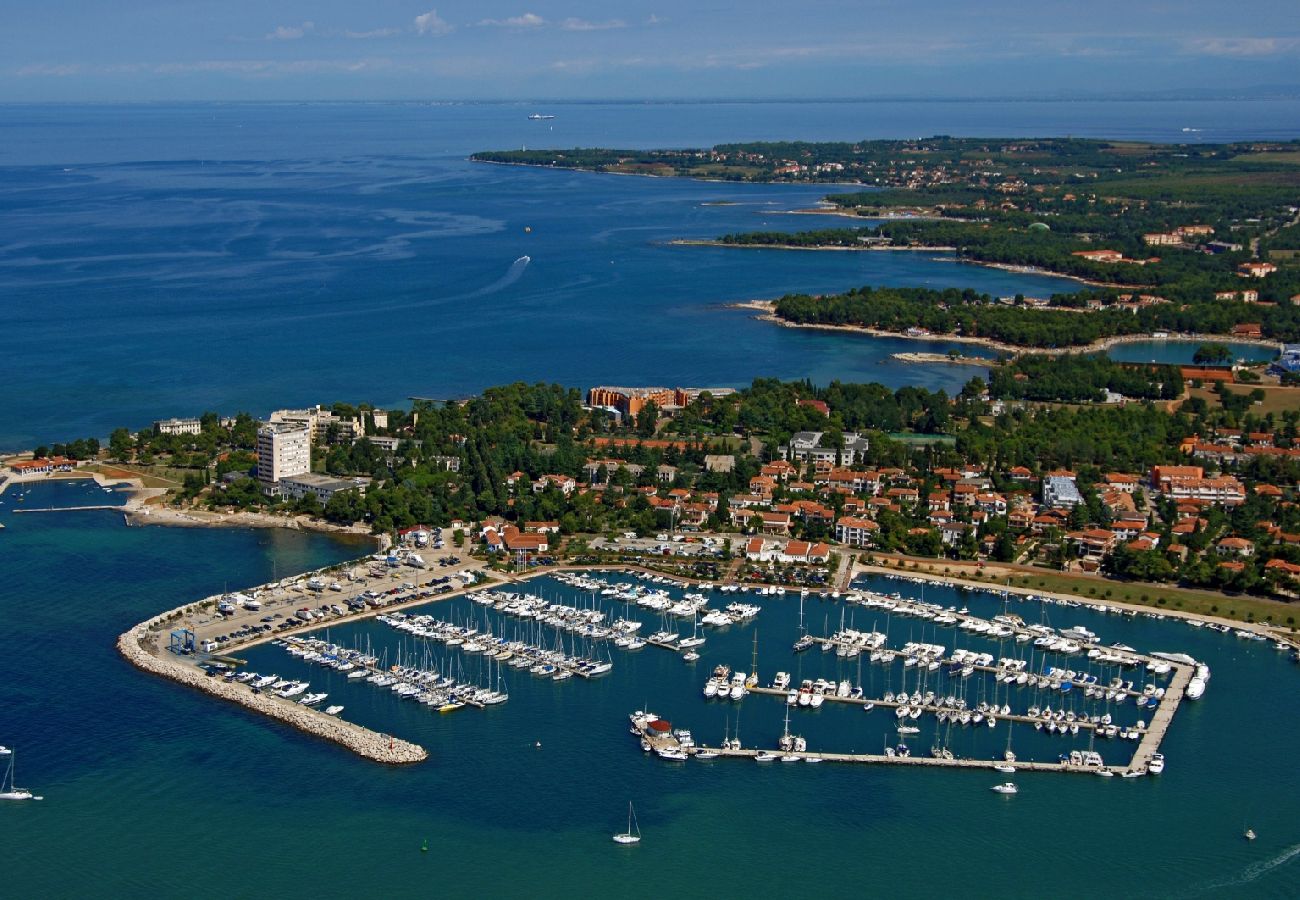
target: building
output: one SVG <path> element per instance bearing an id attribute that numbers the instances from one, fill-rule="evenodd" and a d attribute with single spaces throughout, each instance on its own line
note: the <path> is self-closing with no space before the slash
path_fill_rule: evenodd
<path id="1" fill-rule="evenodd" d="M 161 435 L 197 435 L 201 433 L 202 428 L 200 420 L 196 418 L 173 418 L 169 419 L 154 422 L 154 431 Z"/>
<path id="2" fill-rule="evenodd" d="M 1043 502 L 1045 506 L 1071 508 L 1083 502 L 1083 499 L 1077 487 L 1073 478 L 1062 476 L 1049 476 L 1043 480 L 1042 489 Z"/>
<path id="3" fill-rule="evenodd" d="M 39 474 L 50 474 L 57 471 L 74 471 L 78 465 L 78 461 L 62 456 L 54 457 L 39 457 L 29 460 L 14 461 L 8 464 L 9 469 L 17 476 L 27 476 Z"/>
<path id="4" fill-rule="evenodd" d="M 879 530 L 878 524 L 870 519 L 848 516 L 844 516 L 837 520 L 835 527 L 835 536 L 837 541 L 852 547 L 864 548 L 871 545 L 873 533 Z"/>
<path id="5" fill-rule="evenodd" d="M 711 454 L 705 456 L 704 461 L 705 469 L 710 472 L 719 473 L 729 473 L 735 469 L 735 456 L 730 454 Z M 1296 346 L 1300 349 L 1300 345 Z"/>
<path id="6" fill-rule="evenodd" d="M 1177 245 L 1182 243 L 1182 235 L 1175 233 L 1147 233 L 1143 235 L 1143 242 L 1150 246 L 1171 245 Z"/>
<path id="7" fill-rule="evenodd" d="M 310 472 L 311 430 L 306 424 L 295 423 L 268 424 L 259 429 L 257 448 L 257 476 L 266 493 L 277 494 L 276 486 L 281 479 Z"/>
<path id="8" fill-rule="evenodd" d="M 279 410 L 272 413 L 269 419 L 270 424 L 305 425 L 308 429 L 311 442 L 321 442 L 325 437 L 331 425 L 337 426 L 338 439 L 346 441 L 354 441 L 365 434 L 364 420 L 360 417 L 340 417 L 318 405 L 314 407 L 300 410 Z"/>
<path id="9" fill-rule="evenodd" d="M 795 432 L 788 444 L 779 447 L 778 451 L 783 459 L 804 462 L 810 461 L 835 465 L 852 466 L 869 448 L 868 439 L 863 435 L 853 432 L 843 432 L 843 449 L 820 446 L 825 432 Z"/>
<path id="10" fill-rule="evenodd" d="M 300 474 L 282 477 L 277 484 L 278 495 L 288 500 L 298 500 L 308 495 L 313 495 L 323 507 L 338 493 L 354 489 L 363 496 L 370 480 L 364 478 L 346 479 L 310 472 L 305 472 Z"/>
<path id="11" fill-rule="evenodd" d="M 1272 273 L 1277 272 L 1277 266 L 1272 263 L 1264 261 L 1250 261 L 1241 264 L 1238 268 L 1238 273 L 1241 277 L 1258 278 L 1263 278 Z"/>
<path id="12" fill-rule="evenodd" d="M 588 406 L 613 409 L 623 416 L 636 416 L 649 404 L 654 403 L 659 410 L 681 409 L 697 401 L 705 392 L 715 397 L 733 394 L 735 390 L 731 388 L 688 388 L 595 386 L 588 390 Z"/>
<path id="13" fill-rule="evenodd" d="M 1103 249 L 1099 250 L 1079 251 L 1074 251 L 1071 255 L 1095 262 L 1116 263 L 1126 261 L 1121 252 L 1108 249 Z"/>
<path id="14" fill-rule="evenodd" d="M 1288 344 L 1283 347 L 1280 357 L 1269 367 L 1277 371 L 1291 373 L 1300 372 L 1300 344 Z"/>

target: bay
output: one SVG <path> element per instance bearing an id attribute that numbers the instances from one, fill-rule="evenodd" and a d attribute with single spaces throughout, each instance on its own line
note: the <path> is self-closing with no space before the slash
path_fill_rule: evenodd
<path id="1" fill-rule="evenodd" d="M 1013 601 L 1010 609 L 1029 620 L 1088 627 L 1110 642 L 1193 653 L 1214 670 L 1206 697 L 1181 708 L 1163 748 L 1170 762 L 1164 775 L 1131 780 L 1020 773 L 1020 795 L 1006 799 L 990 792 L 991 773 L 718 762 L 673 764 L 644 756 L 626 730 L 626 713 L 648 707 L 712 744 L 738 727 L 746 746 L 773 746 L 784 726 L 781 699 L 753 695 L 738 704 L 704 700 L 699 687 L 718 662 L 748 671 L 756 633 L 763 683 L 781 668 L 798 678 L 859 678 L 857 666 L 815 649 L 797 657 L 789 650 L 801 617 L 798 595 L 751 599 L 764 607 L 754 623 L 711 633 L 697 665 L 650 646 L 636 655 L 614 650 L 614 672 L 594 681 L 547 682 L 506 668 L 511 700 L 498 708 L 441 714 L 304 664 L 269 644 L 246 652 L 251 669 L 303 677 L 346 708 L 343 716 L 426 745 L 432 758 L 420 766 L 389 770 L 225 704 L 136 672 L 115 655 L 112 638 L 132 622 L 183 599 L 349 558 L 360 548 L 324 536 L 292 533 L 124 527 L 116 513 L 12 514 L 14 492 L 0 497 L 0 565 L 6 573 L 0 680 L 6 686 L 0 738 L 20 750 L 21 780 L 47 799 L 0 808 L 7 892 L 15 896 L 109 897 L 144 891 L 189 892 L 198 884 L 236 896 L 428 896 L 431 886 L 451 895 L 562 897 L 580 887 L 590 895 L 658 896 L 667 877 L 684 896 L 786 896 L 796 879 L 816 878 L 819 890 L 858 892 L 871 885 L 903 898 L 966 891 L 1004 896 L 1291 896 L 1300 783 L 1285 760 L 1300 735 L 1295 666 L 1270 646 L 1154 620 Z M 891 714 L 830 705 L 791 712 L 791 727 L 816 750 L 873 752 L 897 741 Z M 855 627 L 888 629 L 892 646 L 911 638 L 999 652 L 992 642 L 859 608 L 844 613 Z M 329 639 L 411 657 L 417 645 L 375 621 L 330 628 Z M 1087 743 L 1085 738 L 1051 738 L 1022 727 L 1013 734 L 1018 755 L 1042 759 Z M 923 598 L 988 616 L 1003 610 L 999 597 L 928 586 Z M 1000 756 L 1007 732 L 960 728 L 950 742 L 957 754 Z M 28 490 L 23 505 L 82 505 L 99 489 L 42 484 Z M 804 619 L 813 634 L 838 627 L 842 606 L 814 595 L 804 601 Z M 861 681 L 871 694 L 910 685 L 916 675 L 863 663 Z M 627 799 L 635 801 L 645 841 L 629 853 L 608 840 L 623 825 Z M 428 607 L 439 617 L 484 621 L 483 609 L 460 599 Z M 565 602 L 594 602 L 548 578 L 527 588 Z M 919 598 L 918 584 L 871 578 L 858 586 Z M 1097 742 L 1109 762 L 1125 759 L 1132 744 Z M 923 719 L 923 733 L 907 740 L 921 754 L 937 736 Z M 646 631 L 659 627 L 652 613 L 632 607 Z M 930 686 L 981 697 L 977 679 L 964 687 Z M 461 671 L 472 679 L 480 660 L 462 656 Z M 1261 835 L 1253 844 L 1239 837 L 1247 823 Z M 1124 722 L 1141 714 L 1131 706 L 1115 710 Z M 506 635 L 524 625 L 492 620 Z M 606 598 L 612 616 L 628 612 Z"/>
<path id="2" fill-rule="evenodd" d="M 845 223 L 843 218 L 781 215 L 810 205 L 835 187 L 701 183 L 471 164 L 473 150 L 524 145 L 680 146 L 759 138 L 842 139 L 933 134 L 1067 134 L 1189 141 L 1295 136 L 1295 101 L 1238 103 L 931 103 L 565 104 L 550 123 L 529 122 L 530 104 L 243 104 L 103 106 L 7 106 L 0 109 L 0 357 L 0 450 L 145 426 L 161 416 L 274 408 L 340 400 L 401 404 L 409 396 L 456 397 L 511 380 L 550 380 L 581 388 L 600 383 L 739 386 L 759 376 L 870 381 L 956 390 L 978 370 L 940 365 L 893 365 L 889 355 L 903 350 L 946 352 L 951 344 L 847 336 L 773 327 L 724 304 L 796 291 L 830 292 L 861 285 L 968 286 L 1000 296 L 1074 290 L 1074 281 L 953 264 L 949 257 L 922 253 L 796 253 L 667 246 L 667 241 L 756 228 L 792 230 Z"/>

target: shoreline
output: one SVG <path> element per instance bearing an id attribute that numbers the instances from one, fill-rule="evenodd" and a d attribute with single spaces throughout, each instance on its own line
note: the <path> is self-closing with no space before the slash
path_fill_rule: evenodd
<path id="1" fill-rule="evenodd" d="M 12 476 L 0 482 L 0 495 L 11 485 L 23 485 L 65 481 L 93 480 L 100 487 L 124 486 L 131 497 L 123 504 L 103 507 L 108 511 L 121 511 L 127 526 L 159 526 L 205 528 L 283 528 L 301 531 L 370 538 L 383 550 L 387 536 L 377 536 L 361 525 L 340 525 L 304 515 L 285 516 L 246 510 L 228 512 L 200 509 L 179 509 L 150 502 L 167 495 L 169 489 L 145 487 L 141 476 L 131 474 L 126 470 L 120 475 L 85 469 L 68 472 L 59 472 L 27 477 Z M 111 464 L 94 463 L 111 469 Z"/>
<path id="2" fill-rule="evenodd" d="M 428 759 L 428 752 L 421 746 L 391 736 L 378 733 L 295 702 L 284 701 L 267 694 L 253 694 L 246 686 L 229 683 L 218 677 L 208 677 L 199 667 L 166 658 L 168 651 L 158 646 L 168 619 L 181 615 L 195 604 L 185 604 L 137 624 L 119 636 L 117 646 L 119 653 L 138 669 L 231 702 L 312 735 L 332 741 L 361 756 L 377 762 L 394 765 L 418 763 Z M 148 649 L 151 644 L 157 652 Z"/>
<path id="3" fill-rule="evenodd" d="M 976 366 L 984 368 L 996 367 L 999 363 L 994 359 L 961 355 L 954 357 L 939 353 L 917 352 L 902 352 L 891 354 L 891 358 L 903 363 L 922 364 L 939 364 Z"/>
<path id="4" fill-rule="evenodd" d="M 1260 338 L 1241 338 L 1229 335 L 1196 335 L 1170 332 L 1163 338 L 1148 334 L 1116 335 L 1085 344 L 1061 348 L 1038 348 L 1004 343 L 991 338 L 938 334 L 915 335 L 858 325 L 835 325 L 819 323 L 795 323 L 781 318 L 774 313 L 776 300 L 748 300 L 724 304 L 726 308 L 760 313 L 753 318 L 783 327 L 807 329 L 907 340 L 967 344 L 1014 355 L 1031 354 L 1054 356 L 1073 354 L 1102 352 L 1116 346 L 1134 343 L 1160 342 L 1179 343 L 1195 343 L 1207 340 L 1226 340 L 1233 343 L 1265 347 L 1280 352 L 1282 343 Z"/>
<path id="5" fill-rule="evenodd" d="M 730 249 L 744 249 L 823 252 L 922 252 L 955 253 L 958 248 L 951 246 L 833 246 L 817 245 L 807 246 L 787 244 L 736 244 L 710 239 L 674 239 L 667 242 L 669 246 L 695 246 L 718 247 Z"/>
<path id="6" fill-rule="evenodd" d="M 855 562 L 853 574 L 875 575 L 903 579 L 916 579 L 932 583 L 944 584 L 995 593 L 1006 591 L 1024 598 L 1043 597 L 1080 603 L 1086 606 L 1099 606 L 1117 610 L 1141 612 L 1188 621 L 1210 622 L 1266 636 L 1270 640 L 1280 640 L 1300 650 L 1300 638 L 1282 632 L 1283 626 L 1229 618 L 1209 613 L 1201 614 L 1179 610 L 1095 597 L 974 580 L 957 575 L 938 575 L 906 569 L 897 569 L 873 563 Z"/>
<path id="7" fill-rule="evenodd" d="M 682 239 L 668 241 L 668 246 L 702 246 L 735 249 L 752 249 L 786 251 L 896 252 L 925 252 L 954 254 L 950 260 L 938 260 L 999 270 L 1015 274 L 1062 279 L 1101 289 L 1134 291 L 1155 289 L 1148 286 L 1099 281 L 1080 276 L 1057 272 L 1039 267 L 1002 263 L 958 256 L 959 250 L 956 246 L 936 245 L 915 246 L 873 245 L 853 246 L 801 245 L 777 243 L 773 244 L 740 244 L 711 239 Z M 814 214 L 813 211 L 792 210 L 783 214 Z M 903 220 L 917 217 L 897 217 L 892 220 Z"/>

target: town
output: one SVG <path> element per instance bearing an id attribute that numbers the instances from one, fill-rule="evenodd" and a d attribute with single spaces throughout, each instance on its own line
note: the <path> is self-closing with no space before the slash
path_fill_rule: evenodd
<path id="1" fill-rule="evenodd" d="M 1300 469 L 1300 412 L 1255 413 L 1251 403 L 1215 406 L 1194 395 L 1174 404 L 1063 405 L 992 399 L 983 381 L 974 378 L 960 394 L 833 383 L 828 388 L 760 380 L 748 388 L 591 387 L 585 395 L 559 386 L 519 384 L 490 389 L 479 397 L 391 411 L 345 404 L 274 412 L 260 423 L 248 415 L 161 420 L 136 435 L 120 428 L 105 447 L 86 439 L 9 460 L 2 479 L 19 482 L 91 471 L 142 478 L 159 491 L 140 511 L 163 523 L 168 512 L 276 513 L 288 523 L 313 520 L 395 537 L 435 527 L 446 530 L 451 548 L 516 571 L 557 561 L 642 561 L 682 575 L 834 587 L 856 558 L 983 578 L 1061 579 L 1078 593 L 1232 615 L 1294 625 L 1288 605 L 1300 589 L 1300 519 L 1291 488 Z"/>

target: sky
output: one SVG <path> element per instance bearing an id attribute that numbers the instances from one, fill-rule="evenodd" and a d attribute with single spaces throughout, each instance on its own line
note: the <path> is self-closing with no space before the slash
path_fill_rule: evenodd
<path id="1" fill-rule="evenodd" d="M 371 0 L 76 0 L 0 4 L 0 101 L 592 99 L 1071 97 L 1300 93 L 1300 21 L 1295 0 L 980 0 L 745 0 L 648 0 L 640 3 L 582 0 Z"/>

